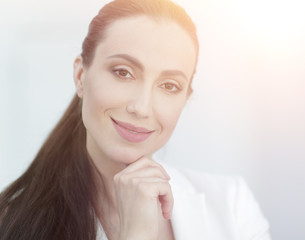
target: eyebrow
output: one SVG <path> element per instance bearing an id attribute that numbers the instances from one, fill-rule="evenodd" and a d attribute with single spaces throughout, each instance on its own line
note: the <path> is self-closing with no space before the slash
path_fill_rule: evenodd
<path id="1" fill-rule="evenodd" d="M 134 65 L 138 68 L 143 71 L 144 69 L 144 67 L 142 63 L 140 63 L 140 61 L 133 57 L 127 54 L 117 54 L 115 55 L 110 56 L 107 58 L 122 58 L 128 61 Z"/>
<path id="2" fill-rule="evenodd" d="M 144 67 L 142 63 L 136 58 L 130 55 L 126 54 L 117 54 L 107 57 L 110 58 L 122 58 L 128 61 L 132 64 L 138 68 L 142 71 L 144 71 Z M 164 70 L 166 71 L 161 71 L 163 72 L 159 75 L 162 76 L 179 76 L 183 78 L 184 78 L 185 81 L 188 81 L 188 79 L 186 75 L 181 71 L 177 70 Z"/>
<path id="3" fill-rule="evenodd" d="M 185 81 L 188 81 L 188 79 L 185 74 L 181 71 L 177 70 L 166 70 L 162 72 L 161 75 L 168 76 L 178 76 L 182 77 Z"/>

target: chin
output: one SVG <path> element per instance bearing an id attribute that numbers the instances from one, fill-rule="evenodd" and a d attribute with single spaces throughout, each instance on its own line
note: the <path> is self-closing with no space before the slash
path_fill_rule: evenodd
<path id="1" fill-rule="evenodd" d="M 122 150 L 115 151 L 112 155 L 111 153 L 110 159 L 111 159 L 116 162 L 126 164 L 130 164 L 137 161 L 139 159 L 145 155 L 145 154 L 142 153 L 138 151 L 139 152 L 135 152 L 121 149 Z"/>
<path id="2" fill-rule="evenodd" d="M 114 161 L 128 165 L 133 163 L 145 156 L 148 157 L 152 156 L 153 152 L 149 151 L 144 151 L 138 150 L 132 149 L 134 150 L 128 149 L 121 149 L 119 150 L 114 152 L 111 157 Z"/>

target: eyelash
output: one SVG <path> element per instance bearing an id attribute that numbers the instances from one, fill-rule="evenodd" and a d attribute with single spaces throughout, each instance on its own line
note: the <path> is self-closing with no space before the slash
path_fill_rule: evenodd
<path id="1" fill-rule="evenodd" d="M 181 91 L 182 90 L 181 87 L 176 84 L 168 82 L 161 84 L 161 88 L 162 88 L 171 93 L 177 93 Z M 174 90 L 170 90 L 166 88 L 166 85 L 170 85 L 175 88 L 177 89 Z"/>
<path id="2" fill-rule="evenodd" d="M 127 70 L 123 68 L 117 68 L 119 69 L 114 69 L 113 71 L 119 78 L 124 79 L 134 79 L 134 76 Z M 125 72 L 127 76 L 129 73 L 130 77 L 124 76 L 120 73 Z"/>
<path id="3" fill-rule="evenodd" d="M 179 85 L 171 82 L 166 82 L 162 84 L 161 83 L 161 88 L 170 93 L 174 93 L 173 94 L 180 92 L 182 89 Z M 126 80 L 127 79 L 135 79 L 133 75 L 127 70 L 124 68 L 120 68 L 112 70 L 116 76 L 117 76 L 122 79 Z M 170 90 L 166 88 L 166 85 L 171 85 L 176 90 Z M 124 76 L 120 73 L 125 72 L 127 76 L 128 74 L 131 76 L 129 77 Z"/>

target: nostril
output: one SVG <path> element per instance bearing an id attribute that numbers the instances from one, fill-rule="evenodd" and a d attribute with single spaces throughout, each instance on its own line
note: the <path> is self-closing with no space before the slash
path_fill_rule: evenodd
<path id="1" fill-rule="evenodd" d="M 129 102 L 126 108 L 127 112 L 131 114 L 134 114 L 139 117 L 148 117 L 151 115 L 152 111 L 152 101 L 150 96 L 143 97 L 144 94 L 141 94 L 143 95 Z"/>

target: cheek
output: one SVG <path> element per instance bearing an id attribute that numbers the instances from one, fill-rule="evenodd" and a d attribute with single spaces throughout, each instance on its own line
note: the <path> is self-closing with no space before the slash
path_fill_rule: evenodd
<path id="1" fill-rule="evenodd" d="M 82 109 L 83 121 L 86 128 L 88 130 L 94 135 L 94 132 L 101 128 L 101 124 L 106 123 L 106 118 L 104 117 L 107 110 L 112 108 L 118 105 L 121 100 L 116 96 L 120 95 L 115 94 L 114 87 L 110 87 L 107 82 L 101 83 L 103 82 L 96 79 L 85 79 L 87 80 L 84 86 L 83 103 Z"/>
<path id="2" fill-rule="evenodd" d="M 128 96 L 126 96 L 127 92 L 120 86 L 112 81 L 104 81 L 96 79 L 94 80 L 88 81 L 85 87 L 84 98 L 84 102 L 87 102 L 87 107 L 94 111 L 99 110 L 98 112 L 101 113 L 101 110 L 105 111 L 110 108 L 114 108 L 119 106 L 125 102 Z"/>
<path id="3" fill-rule="evenodd" d="M 185 102 L 185 100 L 177 97 L 177 98 L 165 101 L 160 101 L 158 104 L 158 108 L 156 109 L 157 115 L 158 120 L 161 126 L 162 130 L 165 134 L 170 136 L 175 128 L 176 125 L 184 106 Z"/>

